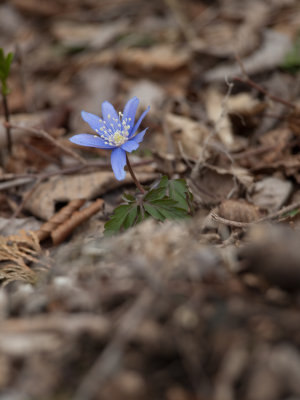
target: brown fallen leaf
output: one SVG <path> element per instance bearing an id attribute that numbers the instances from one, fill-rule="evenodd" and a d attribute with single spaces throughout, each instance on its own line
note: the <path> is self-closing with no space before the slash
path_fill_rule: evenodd
<path id="1" fill-rule="evenodd" d="M 25 204 L 25 208 L 34 215 L 44 220 L 49 220 L 55 213 L 55 202 L 67 202 L 73 200 L 74 198 L 81 199 L 88 199 L 90 200 L 98 197 L 110 190 L 115 189 L 126 184 L 132 183 L 132 179 L 128 173 L 124 181 L 117 181 L 112 172 L 100 171 L 86 174 L 81 174 L 69 176 L 56 176 L 51 178 L 46 182 L 40 184 L 34 191 L 29 202 Z M 136 174 L 140 182 L 145 182 L 150 181 L 156 178 L 158 174 L 150 173 L 137 172 Z"/>
<path id="2" fill-rule="evenodd" d="M 81 22 L 79 23 L 67 21 L 67 20 L 55 22 L 52 28 L 52 32 L 55 38 L 62 43 L 62 45 L 69 47 L 88 47 L 100 50 L 107 45 L 115 38 L 120 35 L 124 34 L 128 26 L 127 20 L 119 19 L 114 22 L 111 22 L 107 24 L 92 23 L 85 24 Z"/>
<path id="3" fill-rule="evenodd" d="M 59 4 L 59 2 L 41 2 L 38 0 L 28 0 L 25 2 L 22 0 L 12 0 L 13 6 L 25 13 L 29 13 L 30 15 L 34 15 L 40 17 L 49 17 L 54 16 L 59 14 L 63 11 L 66 6 L 66 5 Z"/>
<path id="4" fill-rule="evenodd" d="M 286 157 L 286 153 L 285 151 L 288 144 L 292 139 L 293 135 L 289 128 L 280 128 L 278 129 L 273 129 L 264 134 L 260 139 L 260 144 L 268 146 L 273 146 L 271 151 L 264 154 L 258 158 L 258 162 L 259 161 L 266 163 L 270 163 L 278 161 Z"/>
<path id="5" fill-rule="evenodd" d="M 299 106 L 289 114 L 288 119 L 288 125 L 290 130 L 298 136 L 300 136 L 300 110 Z"/>
<path id="6" fill-rule="evenodd" d="M 233 57 L 235 52 L 243 56 L 247 55 L 256 50 L 260 43 L 262 29 L 266 26 L 270 18 L 270 7 L 258 1 L 253 1 L 251 2 L 244 2 L 243 7 L 240 11 L 240 16 L 241 22 L 237 24 L 229 19 L 217 19 L 204 26 L 202 34 L 203 34 L 203 39 L 196 38 L 192 43 L 193 48 L 199 52 L 224 58 Z M 226 14 L 229 12 L 227 9 Z"/>
<path id="7" fill-rule="evenodd" d="M 248 222 L 246 223 L 252 222 L 260 218 L 261 214 L 258 207 L 253 205 L 249 203 L 244 200 L 238 200 L 231 199 L 223 201 L 214 211 L 221 217 L 232 221 L 243 222 Z"/>
<path id="8" fill-rule="evenodd" d="M 236 198 L 242 187 L 243 188 L 248 188 L 253 183 L 253 179 L 248 170 L 236 167 L 231 167 L 227 169 L 209 165 L 204 166 L 206 167 L 201 168 L 198 172 L 194 171 L 190 184 L 194 193 L 198 194 L 204 203 L 212 205 L 216 205 L 224 200 L 232 197 Z"/>
<path id="9" fill-rule="evenodd" d="M 153 73 L 171 73 L 188 66 L 191 56 L 191 52 L 186 48 L 176 48 L 169 45 L 160 45 L 149 48 L 151 49 L 143 49 L 133 48 L 121 50 L 117 56 L 117 62 L 125 71 L 131 75 L 148 72 Z"/>

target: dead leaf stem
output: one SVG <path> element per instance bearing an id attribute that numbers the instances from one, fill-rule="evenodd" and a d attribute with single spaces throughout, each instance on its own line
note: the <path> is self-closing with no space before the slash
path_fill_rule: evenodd
<path id="1" fill-rule="evenodd" d="M 259 223 L 268 221 L 279 218 L 284 214 L 285 214 L 294 210 L 298 208 L 300 208 L 300 201 L 298 201 L 288 206 L 284 207 L 278 211 L 271 213 L 268 215 L 262 218 L 255 220 L 251 222 L 240 222 L 226 219 L 221 217 L 217 214 L 215 213 L 211 213 L 211 217 L 216 221 L 232 227 L 245 228 Z"/>
<path id="2" fill-rule="evenodd" d="M 38 129 L 26 127 L 20 125 L 8 123 L 6 122 L 3 126 L 8 127 L 14 129 L 19 129 L 33 134 L 36 136 L 45 138 L 45 139 L 53 145 L 58 148 L 63 152 L 69 155 L 73 158 L 80 162 L 81 164 L 86 165 L 87 161 L 71 149 L 68 148 L 63 146 L 48 133 L 42 129 Z"/>
<path id="3" fill-rule="evenodd" d="M 278 102 L 290 108 L 295 109 L 296 107 L 294 104 L 277 96 L 270 93 L 264 88 L 260 85 L 253 81 L 249 76 L 246 71 L 242 61 L 239 55 L 235 53 L 235 56 L 236 60 L 239 65 L 244 76 L 244 78 L 236 77 L 232 78 L 236 81 L 238 81 L 247 84 L 262 93 L 273 101 Z"/>

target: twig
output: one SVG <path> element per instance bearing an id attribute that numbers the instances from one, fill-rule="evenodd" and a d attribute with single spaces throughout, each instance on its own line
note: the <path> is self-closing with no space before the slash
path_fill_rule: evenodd
<path id="1" fill-rule="evenodd" d="M 278 146 L 276 145 L 263 145 L 256 148 L 248 150 L 246 150 L 242 152 L 234 154 L 232 154 L 232 158 L 235 160 L 244 159 L 250 157 L 256 156 L 273 150 Z"/>
<path id="2" fill-rule="evenodd" d="M 8 188 L 20 186 L 31 182 L 40 178 L 44 180 L 53 176 L 58 175 L 64 175 L 95 168 L 99 169 L 107 170 L 111 170 L 111 163 L 105 163 L 101 160 L 102 161 L 96 161 L 88 162 L 84 165 L 73 165 L 66 168 L 55 171 L 48 172 L 40 174 L 6 174 L 6 176 L 1 176 L 0 179 L 4 179 L 10 181 L 8 182 L 0 183 L 0 191 Z M 131 164 L 134 166 L 138 166 L 147 165 L 153 163 L 153 160 L 144 160 L 139 162 Z"/>
<path id="3" fill-rule="evenodd" d="M 23 178 L 19 178 L 6 182 L 4 182 L 0 183 L 0 191 L 5 190 L 10 188 L 24 185 L 28 183 L 32 182 L 33 179 L 29 177 L 25 177 Z"/>
<path id="4" fill-rule="evenodd" d="M 69 219 L 65 222 L 60 225 L 52 231 L 50 235 L 52 239 L 54 245 L 57 245 L 63 242 L 71 233 L 71 232 L 83 222 L 99 211 L 103 207 L 104 201 L 103 199 L 99 198 L 86 208 L 79 211 L 75 211 Z"/>
<path id="5" fill-rule="evenodd" d="M 45 131 L 41 129 L 37 129 L 9 123 L 5 122 L 3 126 L 8 127 L 14 129 L 20 129 L 28 132 L 40 137 L 44 138 L 56 147 L 60 149 L 63 152 L 71 156 L 82 164 L 85 165 L 87 164 L 87 161 L 75 152 L 72 150 L 62 145 L 50 135 Z"/>
<path id="6" fill-rule="evenodd" d="M 272 213 L 268 215 L 267 216 L 253 221 L 248 223 L 229 220 L 221 217 L 215 213 L 211 213 L 211 217 L 216 221 L 224 224 L 229 226 L 243 228 L 247 227 L 263 222 L 275 219 L 281 217 L 282 215 L 292 211 L 298 208 L 300 208 L 300 201 L 298 201 L 288 206 L 284 207 L 280 210 Z"/>
<path id="7" fill-rule="evenodd" d="M 294 104 L 275 95 L 270 94 L 267 90 L 252 80 L 247 73 L 240 57 L 237 53 L 235 56 L 237 63 L 238 63 L 245 78 L 235 77 L 233 79 L 240 82 L 247 84 L 262 93 L 269 98 L 274 101 L 283 104 L 288 107 L 295 109 L 296 107 Z"/>
<path id="8" fill-rule="evenodd" d="M 73 213 L 77 210 L 85 203 L 85 199 L 74 199 L 69 202 L 66 206 L 61 209 L 54 215 L 35 232 L 40 242 L 48 238 L 54 230 L 58 228 L 62 224 L 71 217 Z"/>
<path id="9" fill-rule="evenodd" d="M 8 104 L 6 95 L 2 95 L 2 99 L 5 117 L 5 120 L 8 125 L 5 126 L 6 128 L 7 144 L 7 148 L 10 155 L 12 152 L 12 145 L 11 130 L 9 124 L 10 117 Z"/>
<path id="10" fill-rule="evenodd" d="M 137 187 L 143 194 L 146 193 L 144 189 L 136 177 L 132 168 L 128 157 L 126 152 L 126 160 L 128 169 L 133 180 Z"/>

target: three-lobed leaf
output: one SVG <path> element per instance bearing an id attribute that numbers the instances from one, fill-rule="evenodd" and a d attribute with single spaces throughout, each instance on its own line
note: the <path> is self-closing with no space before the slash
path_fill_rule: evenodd
<path id="1" fill-rule="evenodd" d="M 115 209 L 113 214 L 110 218 L 110 219 L 105 225 L 105 229 L 104 233 L 108 236 L 113 234 L 121 230 L 122 226 L 124 229 L 128 229 L 128 227 L 132 226 L 132 221 L 134 213 L 137 212 L 137 205 L 128 204 L 126 205 L 121 205 Z M 134 219 L 137 216 L 135 215 Z"/>
<path id="2" fill-rule="evenodd" d="M 145 196 L 134 197 L 128 194 L 123 194 L 123 199 L 126 203 L 116 208 L 110 219 L 105 225 L 105 235 L 111 235 L 122 230 L 126 230 L 144 220 L 151 217 L 159 221 L 165 221 L 166 219 L 175 220 L 189 217 L 189 213 L 192 209 L 192 195 L 184 179 L 168 180 L 167 176 L 163 176 L 160 181 L 155 183 Z"/>

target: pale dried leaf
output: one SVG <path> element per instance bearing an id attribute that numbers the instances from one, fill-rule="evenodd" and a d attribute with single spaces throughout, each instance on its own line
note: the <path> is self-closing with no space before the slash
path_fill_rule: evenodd
<path id="1" fill-rule="evenodd" d="M 81 86 L 81 91 L 80 96 L 75 96 L 71 104 L 73 111 L 70 118 L 70 123 L 71 129 L 78 133 L 85 132 L 92 132 L 87 124 L 81 119 L 81 110 L 83 109 L 88 112 L 101 116 L 101 103 L 107 100 L 112 101 L 115 95 L 119 81 L 119 74 L 110 68 L 90 66 L 88 66 L 78 73 L 77 77 Z"/>
<path id="2" fill-rule="evenodd" d="M 172 135 L 175 141 L 180 143 L 185 154 L 192 158 L 198 159 L 201 154 L 203 149 L 203 145 L 205 140 L 209 134 L 209 130 L 203 123 L 191 120 L 189 118 L 169 113 L 165 118 L 166 128 Z M 179 149 L 176 153 L 180 154 Z"/>
<path id="3" fill-rule="evenodd" d="M 88 47 L 100 50 L 107 45 L 115 38 L 126 31 L 128 24 L 127 20 L 120 19 L 119 20 L 105 24 L 88 24 L 65 21 L 57 21 L 52 28 L 52 32 L 55 38 L 61 42 L 64 46 L 71 47 Z"/>
<path id="4" fill-rule="evenodd" d="M 118 63 L 127 71 L 132 74 L 136 72 L 158 71 L 163 72 L 172 72 L 187 66 L 190 60 L 191 54 L 187 47 L 179 49 L 168 45 L 159 45 L 148 49 L 142 49 L 134 48 L 121 50 L 118 54 L 117 59 Z"/>
<path id="5" fill-rule="evenodd" d="M 224 102 L 224 94 L 223 94 L 214 88 L 210 88 L 206 91 L 205 98 L 205 104 L 207 112 L 208 117 L 215 125 L 216 133 L 218 137 L 221 141 L 228 149 L 232 149 L 234 144 L 234 140 L 233 136 L 231 123 L 225 108 L 228 106 Z"/>
<path id="6" fill-rule="evenodd" d="M 248 74 L 253 74 L 275 68 L 281 63 L 284 57 L 291 48 L 291 40 L 285 35 L 273 30 L 266 30 L 264 33 L 264 38 L 262 46 L 254 53 L 243 59 L 243 64 Z M 224 81 L 224 79 L 229 79 L 241 73 L 239 65 L 236 62 L 229 65 L 222 65 L 210 70 L 204 74 L 204 80 L 207 82 Z"/>
<path id="7" fill-rule="evenodd" d="M 150 80 L 143 79 L 136 82 L 132 87 L 127 98 L 131 98 L 135 96 L 140 99 L 140 107 L 146 109 L 149 105 L 152 111 L 160 108 L 162 104 L 166 97 L 166 94 L 162 87 Z"/>
<path id="8" fill-rule="evenodd" d="M 275 211 L 281 208 L 287 200 L 292 192 L 293 186 L 291 182 L 286 180 L 279 179 L 274 177 L 268 177 L 260 181 L 254 183 L 250 190 L 250 198 L 252 202 L 260 207 L 271 211 Z"/>
<path id="9" fill-rule="evenodd" d="M 0 218 L 0 231 L 3 236 L 9 236 L 7 235 L 17 234 L 17 232 L 21 230 L 32 231 L 39 229 L 42 223 L 35 218 L 33 217 L 28 217 L 26 218 L 16 218 L 14 219 Z"/>
<path id="10" fill-rule="evenodd" d="M 245 116 L 250 116 L 255 115 L 265 109 L 266 104 L 255 98 L 249 93 L 243 92 L 245 93 L 240 93 L 235 95 L 231 95 L 228 99 L 227 104 L 228 109 L 228 113 L 233 114 L 237 114 Z"/>

